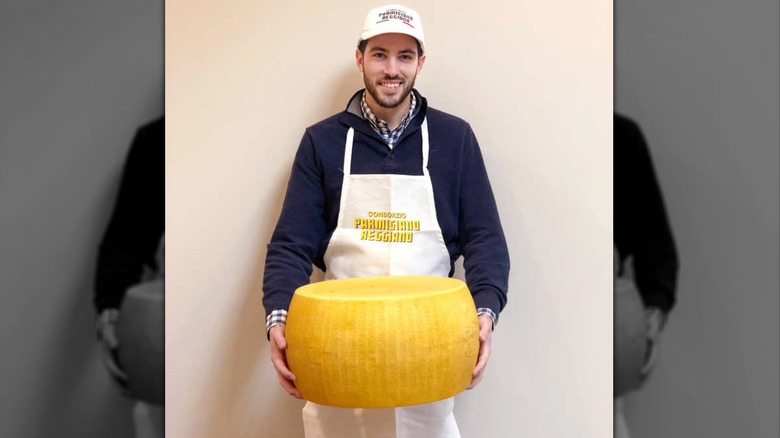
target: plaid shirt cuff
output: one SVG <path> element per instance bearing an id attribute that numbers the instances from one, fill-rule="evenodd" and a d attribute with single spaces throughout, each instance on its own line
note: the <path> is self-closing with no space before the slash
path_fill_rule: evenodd
<path id="1" fill-rule="evenodd" d="M 288 314 L 287 310 L 279 309 L 273 311 L 266 317 L 266 329 L 267 339 L 270 339 L 270 330 L 272 326 L 279 325 L 286 325 L 287 314 Z"/>
<path id="2" fill-rule="evenodd" d="M 477 316 L 485 314 L 489 316 L 491 318 L 493 326 L 493 330 L 496 327 L 497 323 L 497 316 L 491 309 L 487 308 L 478 308 L 477 311 Z"/>

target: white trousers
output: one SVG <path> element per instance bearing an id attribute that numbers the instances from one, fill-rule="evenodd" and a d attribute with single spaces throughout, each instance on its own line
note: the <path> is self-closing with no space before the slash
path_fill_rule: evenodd
<path id="1" fill-rule="evenodd" d="M 436 402 L 399 408 L 371 409 L 355 409 L 330 407 L 307 402 L 302 412 L 305 438 L 461 438 L 453 413 L 454 397 Z"/>

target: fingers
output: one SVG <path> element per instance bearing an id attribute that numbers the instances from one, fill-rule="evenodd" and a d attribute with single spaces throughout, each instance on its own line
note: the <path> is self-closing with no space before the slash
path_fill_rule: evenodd
<path id="1" fill-rule="evenodd" d="M 103 352 L 103 361 L 111 376 L 121 384 L 126 386 L 128 378 L 126 373 L 122 370 L 117 361 L 115 357 L 117 351 L 108 347 L 106 342 L 104 343 Z"/>
<path id="2" fill-rule="evenodd" d="M 284 336 L 284 326 L 274 326 L 270 332 L 271 356 L 271 360 L 278 373 L 287 380 L 294 382 L 296 378 L 287 365 L 285 349 L 286 349 L 286 340 Z"/>
<path id="3" fill-rule="evenodd" d="M 276 325 L 271 328 L 269 334 L 271 342 L 276 344 L 278 348 L 282 350 L 286 349 L 285 326 L 283 325 Z"/>
<path id="4" fill-rule="evenodd" d="M 662 310 L 655 308 L 648 308 L 645 312 L 647 335 L 645 360 L 640 372 L 643 380 L 646 379 L 654 367 L 658 359 L 659 349 L 659 343 L 661 336 L 661 328 L 664 316 Z"/>
<path id="5" fill-rule="evenodd" d="M 109 348 L 114 349 L 118 348 L 119 342 L 118 337 L 116 333 L 116 324 L 107 324 L 102 328 L 101 336 L 102 340 L 106 343 Z"/>
<path id="6" fill-rule="evenodd" d="M 477 363 L 473 371 L 472 376 L 475 377 L 483 371 L 487 363 L 490 353 L 490 342 L 483 340 L 483 336 L 480 336 L 480 349 Z"/>
<path id="7" fill-rule="evenodd" d="M 658 355 L 658 346 L 657 342 L 653 340 L 648 338 L 647 343 L 647 347 L 646 358 L 644 363 L 639 373 L 644 377 L 646 377 L 654 367 L 656 363 Z"/>
<path id="8" fill-rule="evenodd" d="M 470 390 L 477 386 L 477 385 L 482 379 L 483 375 L 481 374 L 479 374 L 479 375 L 473 378 L 470 384 L 470 385 L 465 389 Z"/>
<path id="9" fill-rule="evenodd" d="M 491 350 L 491 344 L 492 332 L 490 327 L 483 324 L 481 328 L 479 337 L 480 347 L 477 364 L 472 374 L 474 378 L 483 371 L 489 358 Z"/>
<path id="10" fill-rule="evenodd" d="M 279 374 L 285 379 L 293 383 L 296 379 L 295 375 L 290 371 L 286 363 L 286 359 L 282 356 L 272 354 L 272 362 L 278 374 Z"/>
<path id="11" fill-rule="evenodd" d="M 489 343 L 483 343 L 481 348 L 477 364 L 474 369 L 472 373 L 472 380 L 470 385 L 468 389 L 475 386 L 481 379 L 488 361 L 490 350 Z"/>
<path id="12" fill-rule="evenodd" d="M 122 394 L 126 396 L 130 396 L 129 391 L 128 377 L 125 371 L 121 368 L 118 353 L 119 340 L 117 334 L 117 324 L 108 322 L 102 325 L 99 329 L 99 342 L 101 346 L 103 364 L 106 368 L 111 378 L 116 384 Z"/>
<path id="13" fill-rule="evenodd" d="M 105 361 L 107 367 L 110 373 L 123 381 L 127 381 L 127 375 L 118 365 L 111 357 L 107 357 Z"/>
<path id="14" fill-rule="evenodd" d="M 472 389 L 481 381 L 491 352 L 492 335 L 491 326 L 487 326 L 483 325 L 481 329 L 479 338 L 480 344 L 479 354 L 477 363 L 472 373 L 472 379 L 467 389 Z"/>
<path id="15" fill-rule="evenodd" d="M 301 393 L 295 386 L 293 382 L 287 379 L 277 370 L 277 376 L 280 383 L 287 393 L 299 399 L 302 399 Z"/>
<path id="16" fill-rule="evenodd" d="M 296 388 L 294 383 L 296 379 L 295 375 L 290 371 L 287 364 L 285 351 L 286 347 L 286 340 L 284 334 L 284 326 L 275 326 L 271 328 L 270 334 L 271 360 L 276 370 L 278 379 L 282 387 L 291 395 L 297 398 L 302 398 L 300 391 Z"/>

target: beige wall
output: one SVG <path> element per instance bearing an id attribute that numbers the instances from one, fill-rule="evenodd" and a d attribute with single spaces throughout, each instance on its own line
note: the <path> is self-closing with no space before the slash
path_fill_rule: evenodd
<path id="1" fill-rule="evenodd" d="M 420 1 L 410 5 L 422 13 L 429 59 L 416 85 L 433 106 L 469 120 L 479 138 L 496 195 L 512 258 L 509 302 L 494 337 L 494 352 L 485 379 L 476 390 L 459 395 L 456 412 L 464 437 L 499 436 L 589 437 L 611 435 L 612 260 L 611 229 L 612 9 L 610 1 L 507 2 Z M 378 3 L 347 0 L 329 2 L 167 1 L 166 29 L 167 185 L 167 433 L 174 437 L 301 437 L 300 403 L 281 390 L 268 358 L 260 284 L 266 244 L 277 219 L 293 156 L 305 127 L 342 109 L 362 82 L 354 64 L 354 47 L 366 12 Z"/>
<path id="2" fill-rule="evenodd" d="M 95 336 L 92 288 L 98 241 L 102 236 L 114 201 L 123 164 L 136 128 L 163 113 L 163 6 L 160 0 L 109 2 L 99 0 L 53 1 L 3 2 L 0 6 L 0 287 L 0 352 L 0 437 L 132 437 L 131 404 L 118 393 L 102 364 Z"/>
<path id="3" fill-rule="evenodd" d="M 777 437 L 780 433 L 780 393 L 780 316 L 779 275 L 780 203 L 779 96 L 778 88 L 780 43 L 778 2 L 747 0 L 743 2 L 617 0 L 615 8 L 616 56 L 616 108 L 640 122 L 648 139 L 678 245 L 680 259 L 679 302 L 670 319 L 658 368 L 645 389 L 629 398 L 625 409 L 635 437 Z"/>

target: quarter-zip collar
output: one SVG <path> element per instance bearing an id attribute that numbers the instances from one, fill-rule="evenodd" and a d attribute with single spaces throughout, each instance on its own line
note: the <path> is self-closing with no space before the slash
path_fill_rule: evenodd
<path id="1" fill-rule="evenodd" d="M 360 100 L 365 89 L 361 89 L 354 94 L 350 99 L 346 108 L 339 118 L 340 122 L 348 127 L 352 127 L 358 132 L 380 141 L 386 145 L 384 139 L 373 129 L 368 121 L 363 118 L 360 106 Z M 415 95 L 419 109 L 407 126 L 395 145 L 399 145 L 403 142 L 405 138 L 414 133 L 419 131 L 427 112 L 427 100 L 415 89 L 411 90 Z"/>
<path id="2" fill-rule="evenodd" d="M 390 149 L 392 149 L 400 137 L 419 108 L 416 103 L 416 97 L 415 93 L 410 93 L 410 107 L 406 114 L 395 129 L 391 129 L 388 123 L 375 115 L 367 103 L 366 98 L 366 93 L 363 91 L 360 102 L 361 110 L 364 119 L 368 120 L 374 130 L 380 134 L 386 141 Z"/>

